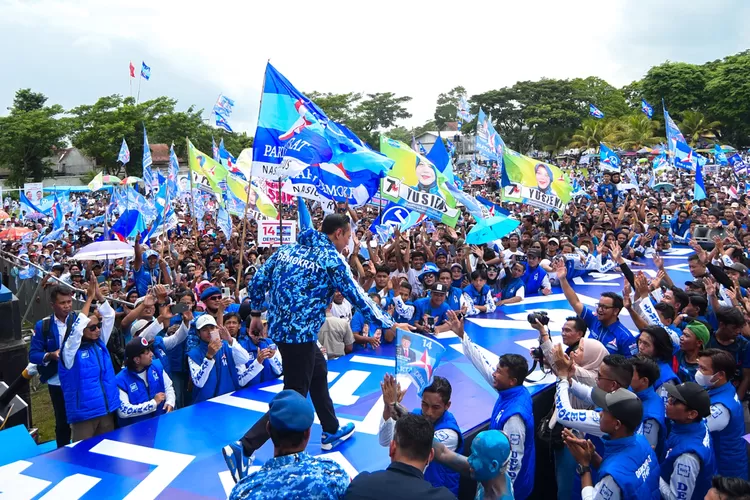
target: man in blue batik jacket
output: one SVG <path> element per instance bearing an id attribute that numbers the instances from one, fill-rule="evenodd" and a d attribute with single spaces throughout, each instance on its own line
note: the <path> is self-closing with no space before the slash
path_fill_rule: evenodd
<path id="1" fill-rule="evenodd" d="M 392 328 L 394 321 L 376 305 L 356 282 L 341 252 L 349 243 L 351 232 L 349 218 L 341 214 L 330 214 L 323 220 L 321 231 L 310 229 L 301 233 L 296 244 L 284 246 L 267 260 L 264 266 L 257 271 L 248 289 L 252 309 L 250 330 L 262 331 L 261 310 L 268 290 L 268 337 L 276 343 L 282 358 L 284 378 L 284 389 L 293 389 L 306 397 L 309 392 L 323 429 L 321 448 L 327 451 L 350 437 L 354 431 L 353 423 L 340 427 L 328 389 L 326 361 L 317 344 L 317 335 L 325 320 L 326 309 L 337 289 L 364 317 L 365 321 L 379 325 L 383 330 Z M 223 455 L 236 482 L 245 475 L 252 454 L 269 439 L 267 428 L 268 413 L 248 431 L 242 439 L 223 448 Z"/>

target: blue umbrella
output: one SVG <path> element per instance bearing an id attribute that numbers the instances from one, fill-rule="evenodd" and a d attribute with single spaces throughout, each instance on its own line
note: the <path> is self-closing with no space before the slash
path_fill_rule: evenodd
<path id="1" fill-rule="evenodd" d="M 520 221 L 501 215 L 497 215 L 486 219 L 479 219 L 476 224 L 467 235 L 466 240 L 466 244 L 471 244 L 478 245 L 486 243 L 502 238 L 510 233 L 519 226 Z"/>

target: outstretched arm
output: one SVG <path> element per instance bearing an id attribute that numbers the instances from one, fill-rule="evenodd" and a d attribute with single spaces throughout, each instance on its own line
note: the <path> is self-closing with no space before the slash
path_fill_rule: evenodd
<path id="1" fill-rule="evenodd" d="M 470 475 L 470 466 L 466 457 L 448 449 L 444 444 L 437 441 L 433 441 L 434 460 L 437 462 L 442 464 L 463 475 L 468 476 Z"/>
<path id="2" fill-rule="evenodd" d="M 553 262 L 553 268 L 555 271 L 560 282 L 561 287 L 566 298 L 573 309 L 579 317 L 583 313 L 584 307 L 583 303 L 581 302 L 576 293 L 572 288 L 567 280 L 567 269 L 565 265 L 565 260 L 559 259 Z"/>

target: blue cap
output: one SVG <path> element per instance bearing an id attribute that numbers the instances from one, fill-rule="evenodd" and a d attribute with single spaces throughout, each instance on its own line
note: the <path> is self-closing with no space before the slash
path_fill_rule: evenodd
<path id="1" fill-rule="evenodd" d="M 310 402 L 304 397 L 294 390 L 288 389 L 282 391 L 275 396 L 269 405 L 269 418 L 271 426 L 276 430 L 282 431 L 299 432 L 307 430 L 312 426 L 314 419 L 314 409 Z"/>
<path id="2" fill-rule="evenodd" d="M 221 295 L 222 293 L 221 289 L 215 286 L 212 286 L 207 288 L 202 292 L 200 296 L 200 300 L 203 301 L 210 297 L 214 295 Z"/>

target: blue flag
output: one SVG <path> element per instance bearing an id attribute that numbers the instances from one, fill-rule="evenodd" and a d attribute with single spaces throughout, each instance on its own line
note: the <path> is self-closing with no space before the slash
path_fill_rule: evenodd
<path id="1" fill-rule="evenodd" d="M 225 118 L 220 115 L 216 114 L 215 117 L 215 125 L 220 128 L 230 133 L 233 133 L 233 130 L 226 120 Z"/>
<path id="2" fill-rule="evenodd" d="M 45 213 L 30 200 L 28 198 L 22 189 L 20 192 L 20 198 L 21 210 L 24 211 L 26 216 L 35 213 Z"/>
<path id="3" fill-rule="evenodd" d="M 304 199 L 298 196 L 297 199 L 298 210 L 298 214 L 299 232 L 302 232 L 308 229 L 312 229 L 313 225 L 311 215 Z"/>
<path id="4" fill-rule="evenodd" d="M 457 108 L 457 117 L 460 124 L 461 121 L 468 122 L 474 119 L 475 115 L 470 114 L 470 106 L 467 100 L 465 95 L 459 96 L 459 102 Z"/>
<path id="5" fill-rule="evenodd" d="M 234 173 L 238 173 L 242 176 L 243 180 L 245 177 L 239 169 L 235 168 L 236 163 L 236 159 L 225 147 L 223 137 L 222 137 L 219 144 L 218 151 L 218 160 L 221 164 L 226 166 L 231 171 Z"/>
<path id="6" fill-rule="evenodd" d="M 118 161 L 120 161 L 123 165 L 129 162 L 130 160 L 130 154 L 129 149 L 126 142 L 124 138 L 123 139 L 122 144 L 118 156 Z"/>
<path id="7" fill-rule="evenodd" d="M 213 112 L 217 115 L 221 116 L 225 118 L 229 118 L 233 110 L 235 104 L 233 100 L 221 94 L 217 100 L 216 104 L 214 105 Z"/>
<path id="8" fill-rule="evenodd" d="M 719 144 L 715 144 L 714 149 L 715 163 L 723 166 L 730 165 L 726 155 L 723 150 Z"/>
<path id="9" fill-rule="evenodd" d="M 231 218 L 227 211 L 223 208 L 219 208 L 217 215 L 217 225 L 219 228 L 225 235 L 228 241 L 231 237 L 232 231 L 232 223 Z"/>
<path id="10" fill-rule="evenodd" d="M 663 100 L 662 99 L 663 107 L 667 142 L 670 155 L 673 165 L 677 166 L 677 143 L 679 142 L 683 143 L 688 148 L 687 142 L 678 127 L 669 114 Z"/>
<path id="11" fill-rule="evenodd" d="M 489 210 L 491 216 L 502 215 L 506 215 L 506 216 L 510 215 L 510 211 L 504 208 L 481 196 L 477 195 L 476 200 L 485 205 Z"/>
<path id="12" fill-rule="evenodd" d="M 269 63 L 266 68 L 264 90 L 256 133 L 254 139 L 252 172 L 254 177 L 277 179 L 294 176 L 308 166 L 316 166 L 323 163 L 340 164 L 347 173 L 367 170 L 377 175 L 383 175 L 395 163 L 390 159 L 364 146 L 362 141 L 352 139 L 351 133 L 327 117 L 323 111 L 299 91 Z"/>
<path id="13" fill-rule="evenodd" d="M 477 129 L 475 142 L 477 153 L 483 159 L 499 163 L 501 163 L 504 154 L 505 144 L 499 134 L 495 131 L 494 127 L 482 109 L 480 108 L 477 118 Z"/>
<path id="14" fill-rule="evenodd" d="M 144 131 L 143 154 L 142 160 L 143 170 L 143 176 L 146 192 L 149 193 L 152 191 L 156 178 L 155 178 L 151 167 L 153 162 L 147 135 L 146 129 L 144 124 Z"/>
<path id="15" fill-rule="evenodd" d="M 394 202 L 390 202 L 385 207 L 380 215 L 374 220 L 369 229 L 374 233 L 378 232 L 378 227 L 394 228 L 397 227 L 401 230 L 404 231 L 420 222 L 424 219 L 424 215 L 399 205 Z"/>
<path id="16" fill-rule="evenodd" d="M 674 160 L 674 166 L 682 169 L 694 171 L 696 168 L 697 161 L 696 154 L 690 146 L 684 142 L 677 140 L 672 141 L 675 153 Z"/>
<path id="17" fill-rule="evenodd" d="M 407 332 L 398 328 L 396 339 L 396 375 L 406 375 L 416 384 L 418 394 L 421 398 L 423 390 L 432 383 L 434 371 L 437 367 L 446 349 L 435 339 L 420 334 Z"/>
<path id="18" fill-rule="evenodd" d="M 694 190 L 694 200 L 699 201 L 707 198 L 702 172 L 702 166 L 699 161 L 696 168 Z"/>
<path id="19" fill-rule="evenodd" d="M 613 150 L 608 147 L 603 143 L 600 143 L 600 169 L 606 171 L 620 172 L 620 167 L 621 161 L 619 155 Z"/>
<path id="20" fill-rule="evenodd" d="M 170 148 L 170 156 L 167 181 L 168 183 L 168 194 L 170 199 L 173 200 L 177 199 L 179 190 L 178 186 L 179 162 L 174 149 L 174 144 L 172 144 Z"/>
<path id="21" fill-rule="evenodd" d="M 151 69 L 150 67 L 146 65 L 146 63 L 142 61 L 141 77 L 147 80 L 149 80 L 151 75 Z"/>
<path id="22" fill-rule="evenodd" d="M 736 176 L 742 175 L 746 173 L 748 165 L 743 161 L 741 157 L 738 153 L 734 153 L 733 155 L 728 158 L 728 162 L 732 167 Z M 746 184 L 750 185 L 750 181 Z"/>
<path id="23" fill-rule="evenodd" d="M 439 134 L 437 139 L 430 151 L 425 157 L 441 172 L 445 174 L 447 182 L 454 182 L 453 164 L 440 135 Z"/>
<path id="24" fill-rule="evenodd" d="M 651 105 L 646 101 L 642 97 L 641 102 L 641 110 L 650 120 L 653 116 L 653 106 Z"/>
<path id="25" fill-rule="evenodd" d="M 131 209 L 124 212 L 112 226 L 110 230 L 111 234 L 121 241 L 125 241 L 135 237 L 146 231 L 146 225 L 140 212 L 136 209 Z"/>
<path id="26" fill-rule="evenodd" d="M 370 171 L 366 170 L 351 172 L 344 169 L 341 164 L 337 165 L 330 163 L 321 163 L 320 166 L 307 168 L 297 175 L 289 179 L 291 183 L 291 194 L 301 196 L 316 201 L 322 201 L 331 200 L 339 202 L 347 202 L 352 206 L 361 206 L 367 203 L 380 189 L 380 180 L 381 176 Z"/>
<path id="27" fill-rule="evenodd" d="M 64 223 L 63 210 L 60 202 L 57 196 L 57 192 L 54 195 L 54 202 L 52 206 L 53 224 L 53 229 L 59 229 L 63 227 Z"/>
<path id="28" fill-rule="evenodd" d="M 589 114 L 593 117 L 597 119 L 601 119 L 605 117 L 604 113 L 593 104 L 589 103 Z"/>

